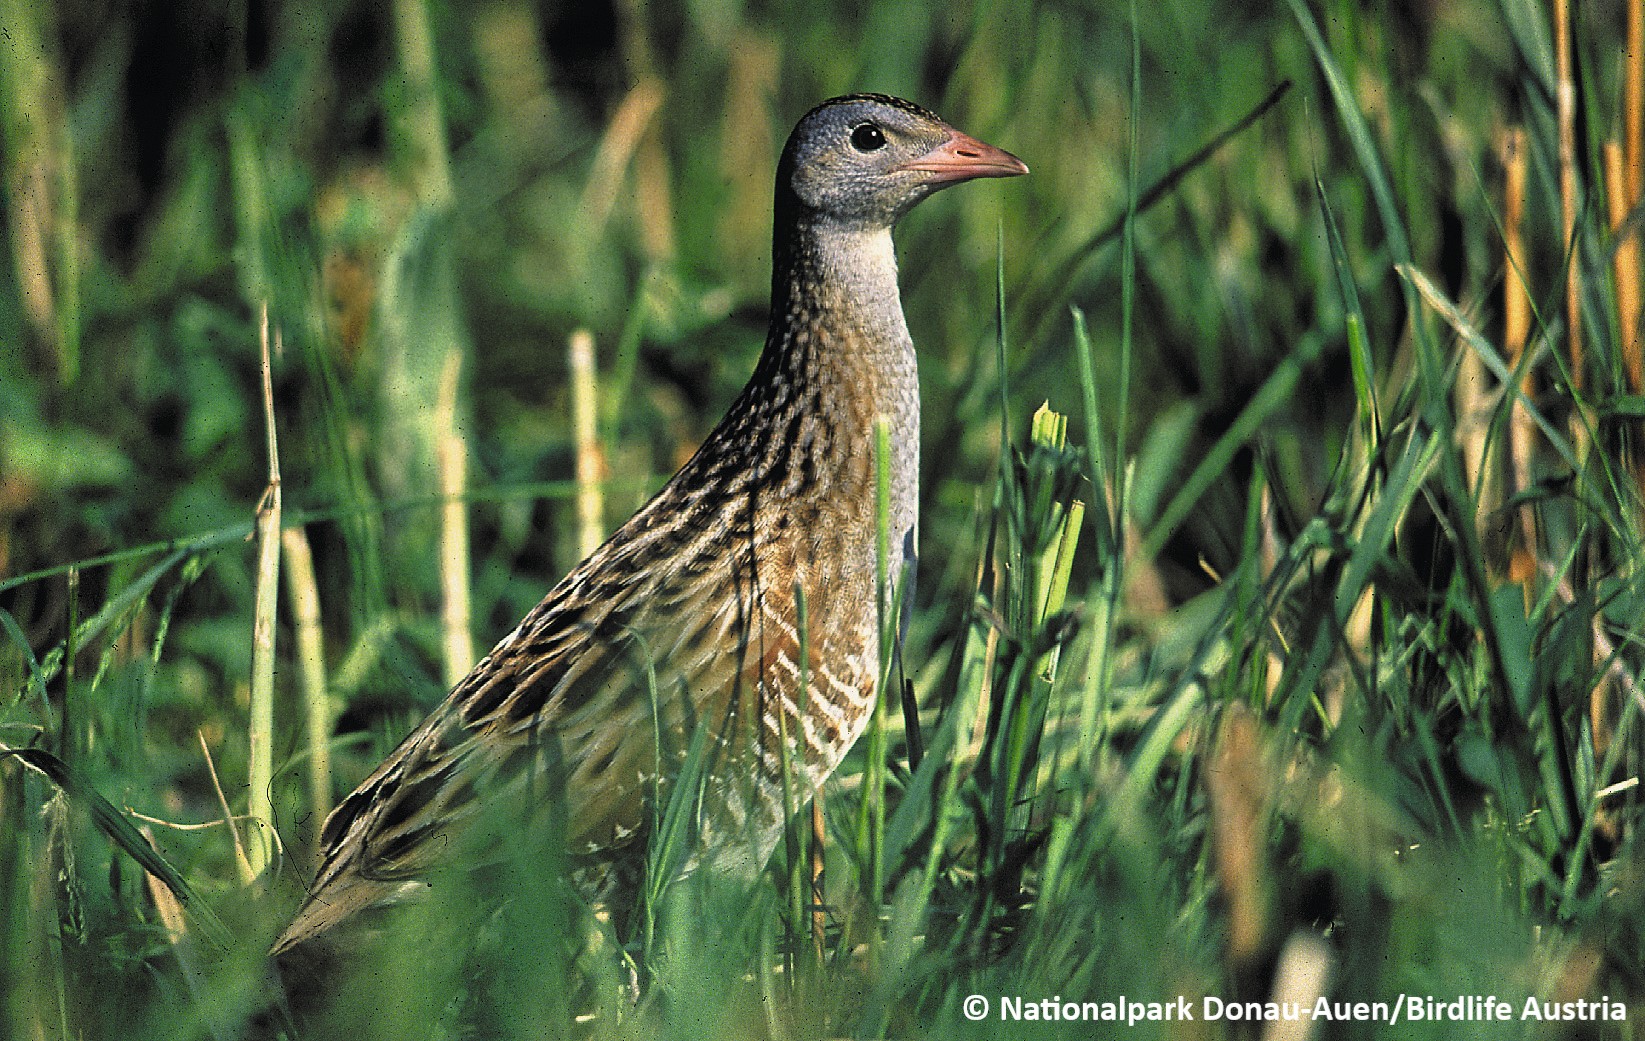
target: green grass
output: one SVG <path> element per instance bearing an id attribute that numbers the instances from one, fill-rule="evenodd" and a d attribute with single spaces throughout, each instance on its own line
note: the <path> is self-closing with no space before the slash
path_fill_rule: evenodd
<path id="1" fill-rule="evenodd" d="M 266 987 L 262 953 L 293 910 L 312 862 L 317 788 L 347 792 L 445 691 L 440 452 L 456 439 L 468 456 L 472 635 L 483 650 L 577 560 L 576 439 L 567 344 L 579 328 L 594 334 L 607 526 L 644 501 L 714 422 L 748 374 L 763 337 L 771 178 L 783 135 L 815 100 L 853 88 L 901 92 L 1030 163 L 1031 177 L 964 187 L 923 204 L 899 232 L 905 302 L 920 353 L 925 422 L 920 579 L 876 724 L 824 792 L 824 929 L 815 941 L 810 814 L 804 810 L 753 894 L 711 877 L 651 888 L 631 936 L 612 937 L 565 893 L 552 835 L 526 833 L 495 876 L 451 879 L 341 986 L 348 995 L 309 1037 L 557 1037 L 1256 1037 L 1247 1023 L 1002 1023 L 1001 1000 L 1366 1002 L 1492 994 L 1511 1003 L 1510 1022 L 1322 1024 L 1317 1037 L 1636 1037 L 1645 1008 L 1645 851 L 1640 847 L 1641 391 L 1624 382 L 1598 146 L 1621 128 L 1621 9 L 1583 8 L 1576 26 L 1581 207 L 1575 250 L 1561 237 L 1550 15 L 1519 0 L 1376 9 L 1303 0 L 1258 11 L 1183 0 L 1138 9 L 915 0 L 903 4 L 631 5 L 609 23 L 527 6 L 308 5 L 232 10 L 193 1 L 139 13 L 0 4 L 0 674 L 0 1037 L 242 1037 Z M 272 750 L 248 739 L 259 589 L 254 512 L 268 475 L 256 323 L 263 302 L 282 336 L 271 372 L 285 524 L 307 533 L 319 606 L 316 634 L 281 591 L 274 632 Z M 1497 137 L 1509 125 L 1527 130 L 1524 273 L 1534 318 L 1523 359 L 1504 342 L 1504 203 Z M 1624 1002 L 1627 1022 L 1544 1025 L 1518 1018 L 1527 998 Z M 1568 266 L 1582 276 L 1584 379 L 1573 390 L 1563 288 Z M 265 822 L 246 820 L 252 761 L 272 754 Z M 1509 485 L 1511 444 L 1528 428 L 1531 484 Z M 270 873 L 248 882 L 246 849 L 276 838 Z M 993 1003 L 980 1023 L 961 1011 L 973 993 Z M 313 722 L 337 721 L 317 761 Z M 662 832 L 685 834 L 683 798 Z"/>

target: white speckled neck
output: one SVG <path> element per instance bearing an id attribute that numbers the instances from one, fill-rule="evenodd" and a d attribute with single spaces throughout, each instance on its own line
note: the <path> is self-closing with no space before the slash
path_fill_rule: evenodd
<path id="1" fill-rule="evenodd" d="M 806 379 L 819 393 L 838 396 L 830 412 L 859 419 L 861 428 L 842 433 L 860 441 L 872 453 L 874 416 L 885 416 L 891 423 L 892 475 L 890 509 L 893 535 L 892 574 L 896 575 L 906 554 L 911 560 L 917 516 L 920 445 L 920 411 L 917 360 L 900 299 L 897 263 L 890 229 L 845 226 L 826 220 L 802 223 L 777 260 L 788 269 L 778 272 L 778 297 L 791 324 L 790 339 L 803 326 L 827 333 L 823 338 L 805 337 L 810 343 L 827 342 L 832 349 L 796 352 L 789 360 L 809 370 Z"/>

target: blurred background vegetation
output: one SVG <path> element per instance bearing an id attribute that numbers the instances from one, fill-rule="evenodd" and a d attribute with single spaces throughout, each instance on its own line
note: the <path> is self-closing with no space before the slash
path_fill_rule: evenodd
<path id="1" fill-rule="evenodd" d="M 50 755 L 0 760 L 3 1031 L 18 1036 L 197 1036 L 213 998 L 177 989 L 163 912 L 115 825 L 88 820 L 99 792 L 256 951 L 293 906 L 327 801 L 350 789 L 493 641 L 686 458 L 745 381 L 764 338 L 774 162 L 789 128 L 818 99 L 858 89 L 905 95 L 1030 164 L 1031 177 L 942 193 L 906 221 L 897 238 L 924 399 L 922 567 L 904 659 L 937 748 L 981 691 L 984 745 L 1011 723 L 987 710 L 995 638 L 1017 646 L 1045 679 L 1029 722 L 1049 736 L 1009 767 L 1046 801 L 992 822 L 1021 841 L 990 856 L 956 839 L 920 892 L 925 915 L 946 915 L 942 893 L 1008 877 L 1030 919 L 965 904 L 989 934 L 1021 933 L 1017 953 L 925 965 L 903 947 L 898 984 L 866 972 L 867 1012 L 841 997 L 812 1023 L 749 1019 L 748 1031 L 908 1036 L 969 1030 L 954 1002 L 981 983 L 1031 995 L 1268 994 L 1296 958 L 1323 958 L 1326 993 L 1612 994 L 1645 1016 L 1638 822 L 1640 607 L 1637 329 L 1638 158 L 1623 149 L 1621 210 L 1610 207 L 1604 142 L 1627 139 L 1629 10 L 1622 0 L 1584 4 L 1568 24 L 1530 0 L 1292 4 L 934 2 L 528 2 L 0 3 L 0 623 L 0 744 Z M 1060 611 L 1033 610 L 1000 629 L 1014 552 L 992 535 L 1036 465 L 1075 475 L 1091 520 Z M 276 343 L 270 378 L 285 527 L 307 533 L 317 620 L 280 594 L 269 696 L 256 693 L 257 508 L 269 479 L 258 330 L 265 305 Z M 881 784 L 932 801 L 932 820 L 970 815 L 920 784 L 917 744 L 893 717 L 890 782 L 855 755 L 834 797 Z M 1001 400 L 1014 442 L 1042 399 L 1069 416 L 1083 463 L 1047 450 L 1001 469 Z M 217 820 L 251 812 L 249 868 Z M 1195 154 L 1289 83 L 1276 105 L 1204 156 Z M 1577 1036 L 1635 1036 L 1631 1023 L 1578 1026 Z M 248 889 L 274 835 L 272 887 Z M 592 335 L 592 367 L 577 367 L 579 330 Z M 1119 234 L 1133 194 L 1149 204 Z M 289 544 L 284 582 L 304 576 Z"/>

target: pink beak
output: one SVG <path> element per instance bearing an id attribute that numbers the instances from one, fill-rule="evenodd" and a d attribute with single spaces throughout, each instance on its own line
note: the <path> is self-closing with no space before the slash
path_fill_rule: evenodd
<path id="1" fill-rule="evenodd" d="M 981 177 L 1007 177 L 1027 174 L 1030 170 L 1022 161 L 1008 152 L 982 142 L 957 130 L 950 129 L 950 136 L 942 144 L 919 158 L 900 165 L 895 169 L 925 172 L 934 175 L 930 180 L 936 184 L 943 185 Z"/>

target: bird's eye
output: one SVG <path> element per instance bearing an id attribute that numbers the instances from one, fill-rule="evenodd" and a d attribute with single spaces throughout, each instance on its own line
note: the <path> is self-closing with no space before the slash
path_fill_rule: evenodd
<path id="1" fill-rule="evenodd" d="M 855 127 L 852 131 L 850 140 L 854 148 L 861 152 L 869 152 L 877 150 L 885 146 L 886 139 L 881 129 L 873 123 L 865 123 Z"/>

